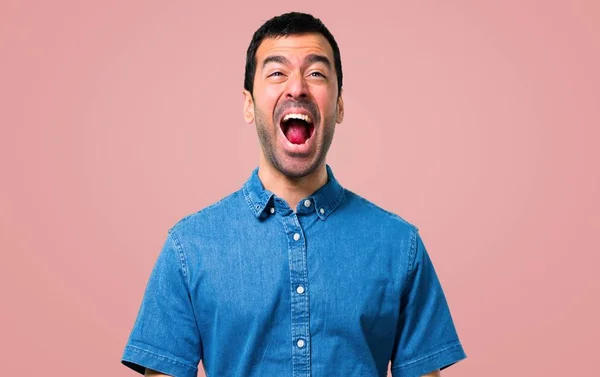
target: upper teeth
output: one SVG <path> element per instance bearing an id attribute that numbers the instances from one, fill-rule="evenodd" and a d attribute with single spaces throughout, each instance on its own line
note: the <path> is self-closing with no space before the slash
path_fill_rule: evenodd
<path id="1" fill-rule="evenodd" d="M 286 114 L 283 119 L 284 122 L 290 119 L 299 119 L 304 121 L 308 123 L 312 123 L 312 122 L 311 118 L 307 115 L 302 114 L 290 113 L 291 114 Z"/>

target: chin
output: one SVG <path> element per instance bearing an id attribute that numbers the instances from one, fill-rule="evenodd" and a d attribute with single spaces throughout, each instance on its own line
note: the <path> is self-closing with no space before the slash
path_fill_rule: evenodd
<path id="1" fill-rule="evenodd" d="M 319 165 L 319 164 L 311 160 L 307 161 L 280 161 L 273 166 L 278 170 L 284 175 L 291 178 L 301 178 L 309 175 L 316 171 Z"/>

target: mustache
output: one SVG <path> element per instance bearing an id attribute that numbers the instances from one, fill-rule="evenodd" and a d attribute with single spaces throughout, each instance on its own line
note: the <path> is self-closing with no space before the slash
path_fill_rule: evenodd
<path id="1" fill-rule="evenodd" d="M 318 118 L 319 114 L 317 108 L 315 104 L 309 100 L 293 101 L 286 101 L 277 106 L 275 113 L 275 118 L 276 120 L 280 119 L 282 114 L 287 110 L 291 108 L 299 108 L 303 109 L 307 111 L 311 114 L 311 118 L 313 119 L 313 123 L 317 124 L 319 120 Z"/>

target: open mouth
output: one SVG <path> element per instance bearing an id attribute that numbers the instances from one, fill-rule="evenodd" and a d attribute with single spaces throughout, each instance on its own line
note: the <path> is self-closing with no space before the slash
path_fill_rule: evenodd
<path id="1" fill-rule="evenodd" d="M 284 116 L 280 122 L 280 126 L 287 139 L 293 144 L 304 144 L 314 134 L 314 126 L 313 121 L 309 115 L 296 113 L 289 113 Z"/>

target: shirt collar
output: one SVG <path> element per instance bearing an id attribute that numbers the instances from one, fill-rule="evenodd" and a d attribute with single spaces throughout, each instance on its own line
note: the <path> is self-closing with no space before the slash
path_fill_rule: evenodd
<path id="1" fill-rule="evenodd" d="M 338 206 L 343 196 L 344 190 L 335 177 L 330 166 L 326 163 L 326 169 L 328 178 L 327 182 L 312 194 L 302 200 L 301 203 L 307 200 L 311 200 L 314 204 L 307 208 L 303 206 L 299 205 L 298 213 L 306 213 L 306 211 L 315 211 L 321 220 L 325 220 Z M 254 215 L 259 218 L 264 214 L 269 204 L 278 199 L 275 194 L 265 188 L 258 175 L 258 166 L 252 172 L 249 178 L 244 184 L 242 190 L 246 201 Z"/>

